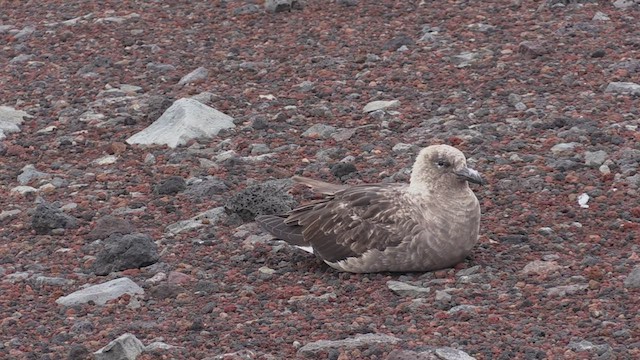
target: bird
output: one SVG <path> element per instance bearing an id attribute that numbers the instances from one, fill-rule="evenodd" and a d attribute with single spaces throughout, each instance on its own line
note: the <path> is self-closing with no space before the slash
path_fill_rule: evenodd
<path id="1" fill-rule="evenodd" d="M 322 199 L 297 207 L 285 214 L 257 216 L 255 220 L 263 229 L 274 237 L 313 253 L 328 265 L 338 271 L 356 273 L 395 272 L 428 272 L 452 267 L 464 260 L 471 252 L 478 239 L 481 215 L 480 203 L 468 183 L 485 184 L 484 179 L 479 172 L 467 166 L 465 155 L 455 147 L 440 144 L 427 146 L 420 151 L 412 167 L 409 183 L 366 183 L 348 186 L 333 184 L 301 176 L 293 176 L 294 182 L 302 184 L 323 195 Z"/>

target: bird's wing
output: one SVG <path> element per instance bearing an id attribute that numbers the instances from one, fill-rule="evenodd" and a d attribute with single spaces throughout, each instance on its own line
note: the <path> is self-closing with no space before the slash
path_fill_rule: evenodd
<path id="1" fill-rule="evenodd" d="M 348 186 L 333 184 L 301 176 L 293 176 L 292 178 L 295 182 L 306 185 L 311 188 L 315 191 L 322 194 L 328 195 L 332 195 L 339 191 L 344 190 Z"/>
<path id="2" fill-rule="evenodd" d="M 419 211 L 402 192 L 404 185 L 380 184 L 350 186 L 323 200 L 293 210 L 285 221 L 286 225 L 300 225 L 305 242 L 311 245 L 316 253 L 324 260 L 332 262 L 343 260 L 349 257 L 358 257 L 371 249 L 383 250 L 397 246 L 409 235 L 421 231 Z"/>

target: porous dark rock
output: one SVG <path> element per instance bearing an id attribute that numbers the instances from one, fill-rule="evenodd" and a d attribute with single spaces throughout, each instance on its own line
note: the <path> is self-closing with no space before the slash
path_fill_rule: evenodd
<path id="1" fill-rule="evenodd" d="M 296 203 L 292 196 L 285 191 L 291 184 L 291 180 L 285 180 L 273 180 L 262 183 L 249 186 L 230 197 L 225 204 L 225 208 L 227 212 L 236 214 L 244 221 L 250 221 L 259 215 L 264 215 L 283 214 L 291 210 Z"/>
<path id="2" fill-rule="evenodd" d="M 122 270 L 139 268 L 153 264 L 159 260 L 159 255 L 157 246 L 151 237 L 145 234 L 138 233 L 124 235 L 114 234 L 105 240 L 105 245 L 102 251 L 97 255 L 96 260 L 92 267 L 95 274 L 100 275 L 107 275 L 112 272 Z"/>

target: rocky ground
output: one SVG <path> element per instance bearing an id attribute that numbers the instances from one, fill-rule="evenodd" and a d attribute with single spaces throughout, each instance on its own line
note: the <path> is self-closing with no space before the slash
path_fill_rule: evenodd
<path id="1" fill-rule="evenodd" d="M 0 213 L 0 357 L 8 359 L 86 359 L 114 340 L 127 346 L 138 359 L 305 359 L 640 359 L 640 25 L 640 5 L 633 1 L 369 1 L 361 0 L 309 1 L 288 11 L 271 13 L 257 0 L 75 2 L 52 0 L 4 2 L 0 15 Z M 482 206 L 481 238 L 471 257 L 453 269 L 433 273 L 352 275 L 338 273 L 297 249 L 273 241 L 250 221 L 256 213 L 278 211 L 315 196 L 285 181 L 295 173 L 337 183 L 406 181 L 414 156 L 422 146 L 438 143 L 455 145 L 467 154 L 469 161 L 489 182 L 474 189 Z M 176 100 L 191 97 L 233 118 L 233 126 L 177 146 L 131 144 L 126 140 L 151 125 Z M 362 111 L 371 101 L 390 101 L 377 110 Z M 96 358 L 115 359 L 105 348 Z M 83 287 L 108 284 L 101 292 Z"/>

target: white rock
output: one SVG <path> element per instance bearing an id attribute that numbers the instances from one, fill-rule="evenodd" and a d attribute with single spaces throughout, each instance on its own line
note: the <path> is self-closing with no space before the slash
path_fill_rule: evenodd
<path id="1" fill-rule="evenodd" d="M 178 100 L 163 113 L 161 117 L 145 129 L 127 139 L 126 142 L 130 144 L 142 144 L 147 145 L 151 144 L 166 145 L 172 148 L 184 144 L 192 139 L 205 137 L 209 138 L 218 134 L 220 130 L 225 129 L 234 128 L 233 118 L 219 111 L 192 99 L 183 98 Z"/>
<path id="2" fill-rule="evenodd" d="M 595 21 L 608 21 L 611 19 L 607 15 L 599 11 L 597 11 L 593 17 L 592 20 Z"/>
<path id="3" fill-rule="evenodd" d="M 19 124 L 20 126 L 25 118 L 32 118 L 27 112 L 21 110 L 17 110 L 11 107 L 5 106 L 0 106 L 0 140 L 6 138 L 6 134 L 12 133 L 21 131 L 20 130 Z"/>
<path id="4" fill-rule="evenodd" d="M 95 360 L 134 360 L 146 349 L 142 342 L 133 335 L 129 333 L 125 333 L 116 339 L 112 341 L 107 345 L 94 353 Z"/>
<path id="5" fill-rule="evenodd" d="M 143 294 L 144 290 L 129 278 L 123 277 L 100 284 L 87 287 L 65 296 L 60 297 L 56 301 L 59 305 L 70 306 L 87 303 L 87 302 L 92 301 L 98 305 L 103 305 L 108 301 L 119 297 L 124 294 L 128 294 L 132 295 L 139 294 Z"/>
<path id="6" fill-rule="evenodd" d="M 354 337 L 341 340 L 321 340 L 306 344 L 297 351 L 304 355 L 313 355 L 319 352 L 334 349 L 351 349 L 366 346 L 370 346 L 373 344 L 394 344 L 401 341 L 399 338 L 389 335 L 368 333 L 370 334 L 359 334 Z"/>
<path id="7" fill-rule="evenodd" d="M 443 347 L 435 350 L 435 354 L 441 359 L 446 360 L 475 360 L 476 358 L 469 355 L 465 352 L 460 350 L 448 347 Z"/>
<path id="8" fill-rule="evenodd" d="M 16 193 L 24 196 L 25 194 L 32 193 L 36 193 L 37 191 L 37 189 L 33 187 L 29 186 L 17 186 L 13 188 L 12 188 L 10 192 L 12 193 Z"/>
<path id="9" fill-rule="evenodd" d="M 169 235 L 175 235 L 184 231 L 191 230 L 202 226 L 206 224 L 209 225 L 217 223 L 221 217 L 226 213 L 224 207 L 216 207 L 199 214 L 190 219 L 186 220 L 179 221 L 175 223 L 168 225 L 165 230 Z"/>
<path id="10" fill-rule="evenodd" d="M 588 206 L 587 204 L 590 198 L 588 194 L 584 193 L 583 193 L 578 196 L 578 204 L 579 204 L 581 208 L 589 208 L 589 204 Z"/>
<path id="11" fill-rule="evenodd" d="M 571 143 L 560 143 L 555 145 L 551 148 L 551 152 L 555 155 L 563 154 L 567 153 L 571 153 L 579 143 L 573 142 L 569 142 Z"/>
<path id="12" fill-rule="evenodd" d="M 99 165 L 107 165 L 115 163 L 117 161 L 118 157 L 114 155 L 107 155 L 93 161 L 94 164 Z"/>
<path id="13" fill-rule="evenodd" d="M 370 102 L 363 108 L 363 112 L 365 113 L 369 113 L 378 110 L 383 110 L 389 108 L 398 107 L 400 104 L 399 100 L 392 100 L 390 101 L 374 101 Z"/>
<path id="14" fill-rule="evenodd" d="M 621 9 L 626 9 L 631 7 L 635 5 L 635 1 L 633 0 L 617 0 L 613 2 L 613 6 L 616 8 Z"/>

